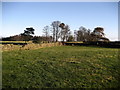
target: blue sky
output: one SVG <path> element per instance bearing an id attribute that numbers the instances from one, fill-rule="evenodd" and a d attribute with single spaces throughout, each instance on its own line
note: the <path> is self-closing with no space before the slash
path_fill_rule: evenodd
<path id="1" fill-rule="evenodd" d="M 83 26 L 92 30 L 92 32 L 95 27 L 99 26 L 103 27 L 105 30 L 106 37 L 107 37 L 111 40 L 117 40 L 118 38 L 118 2 L 3 2 L 2 5 L 2 36 L 9 36 L 16 35 L 22 33 L 25 29 L 27 27 L 33 27 L 35 30 L 35 35 L 40 35 L 44 34 L 42 32 L 43 27 L 47 25 L 50 25 L 52 21 L 58 20 L 65 23 L 69 25 L 71 29 L 71 31 L 76 30 L 78 30 L 80 26 Z"/>

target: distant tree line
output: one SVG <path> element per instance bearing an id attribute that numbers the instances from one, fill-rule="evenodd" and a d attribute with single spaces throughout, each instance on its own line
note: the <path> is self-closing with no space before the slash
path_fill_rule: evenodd
<path id="1" fill-rule="evenodd" d="M 45 42 L 55 42 L 60 41 L 65 42 L 80 41 L 109 41 L 109 39 L 105 37 L 104 30 L 104 28 L 100 27 L 96 27 L 93 31 L 89 29 L 84 28 L 86 27 L 81 26 L 78 30 L 74 30 L 74 34 L 72 34 L 70 27 L 70 26 L 62 22 L 58 21 L 54 21 L 49 25 L 51 26 L 46 25 L 43 29 L 42 32 L 43 30 L 43 36 L 33 36 L 34 34 L 35 29 L 33 27 L 25 28 L 27 29 L 23 31 L 25 32 L 19 34 L 19 35 L 10 36 L 10 37 L 1 38 L 1 40 L 6 41 L 26 41 L 24 42 L 32 40 L 35 43 L 41 43 L 42 41 Z"/>

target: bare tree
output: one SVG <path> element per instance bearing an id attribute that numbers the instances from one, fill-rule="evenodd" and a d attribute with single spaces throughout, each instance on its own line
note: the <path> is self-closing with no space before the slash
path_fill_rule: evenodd
<path id="1" fill-rule="evenodd" d="M 45 26 L 43 30 L 43 32 L 46 38 L 46 40 L 47 42 L 49 37 L 50 27 L 49 26 Z"/>
<path id="2" fill-rule="evenodd" d="M 91 41 L 91 30 L 89 28 L 87 31 L 87 38 L 86 36 L 87 40 L 87 41 Z"/>
<path id="3" fill-rule="evenodd" d="M 61 23 L 59 27 L 61 27 L 61 38 L 64 43 L 65 39 L 67 41 L 70 35 L 70 29 L 69 25 L 65 25 L 64 23 Z"/>
<path id="4" fill-rule="evenodd" d="M 71 35 L 69 36 L 67 41 L 69 42 L 73 42 L 74 40 L 74 39 L 73 35 Z"/>
<path id="5" fill-rule="evenodd" d="M 89 29 L 84 28 L 86 27 L 81 26 L 77 32 L 76 31 L 77 41 L 90 41 L 90 36 L 91 30 Z"/>
<path id="6" fill-rule="evenodd" d="M 61 22 L 59 21 L 53 21 L 51 25 L 52 27 L 53 40 L 54 41 L 56 41 L 57 42 L 60 36 L 60 27 L 59 26 Z"/>
<path id="7" fill-rule="evenodd" d="M 65 38 L 67 42 L 68 40 L 68 39 L 71 34 L 69 25 L 66 25 L 65 28 Z"/>
<path id="8" fill-rule="evenodd" d="M 77 30 L 74 30 L 74 41 L 77 41 Z"/>

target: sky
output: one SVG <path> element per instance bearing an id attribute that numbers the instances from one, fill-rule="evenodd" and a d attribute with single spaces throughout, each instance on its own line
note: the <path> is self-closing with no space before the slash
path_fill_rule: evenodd
<path id="1" fill-rule="evenodd" d="M 118 40 L 118 2 L 2 2 L 2 35 L 0 36 L 5 37 L 10 36 L 17 35 L 24 32 L 25 28 L 29 27 L 33 27 L 35 30 L 35 34 L 36 36 L 43 35 L 43 30 L 44 26 L 49 25 L 54 21 L 60 21 L 64 23 L 69 25 L 72 32 L 75 30 L 78 30 L 80 26 L 84 26 L 85 28 L 90 29 L 93 31 L 95 27 L 99 27 L 99 26 L 104 28 L 104 32 L 106 35 L 106 37 L 113 41 L 116 40 Z"/>

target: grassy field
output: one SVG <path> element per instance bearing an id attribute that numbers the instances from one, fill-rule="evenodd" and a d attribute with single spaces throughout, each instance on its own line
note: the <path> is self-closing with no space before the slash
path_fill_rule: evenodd
<path id="1" fill-rule="evenodd" d="M 111 88 L 116 88 L 120 87 L 118 80 L 120 79 L 119 75 L 120 73 L 120 69 L 118 57 L 118 49 L 106 48 L 94 47 L 74 46 L 55 46 L 57 47 L 52 47 L 44 48 L 33 50 L 23 50 L 5 51 L 2 53 L 3 59 L 2 63 L 3 67 L 2 74 L 2 82 L 3 88 L 61 88 Z"/>

